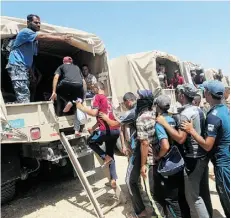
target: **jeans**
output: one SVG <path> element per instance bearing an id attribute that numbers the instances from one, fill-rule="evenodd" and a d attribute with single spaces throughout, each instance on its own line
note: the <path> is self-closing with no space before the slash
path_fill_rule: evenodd
<path id="1" fill-rule="evenodd" d="M 224 211 L 227 218 L 230 217 L 230 167 L 229 165 L 227 166 L 215 166 L 214 169 L 216 184 L 216 188 L 219 195 L 220 200 Z"/>
<path id="2" fill-rule="evenodd" d="M 186 199 L 190 208 L 190 210 L 191 218 L 209 218 L 209 215 L 207 209 L 203 200 L 201 196 L 200 195 L 200 186 L 203 176 L 204 173 L 208 164 L 208 159 L 207 157 L 199 158 L 189 158 L 185 157 L 184 181 L 185 183 L 185 193 Z M 205 186 L 204 189 L 206 188 Z"/>
<path id="3" fill-rule="evenodd" d="M 166 177 L 164 177 L 157 172 L 158 165 L 154 165 L 153 167 L 152 165 L 153 179 L 153 193 L 153 198 L 156 204 L 161 216 L 163 217 L 165 216 L 169 218 L 179 218 L 184 217 L 182 214 L 181 208 L 179 203 L 180 201 L 179 197 L 180 189 L 182 186 L 183 176 L 182 172 L 180 172 L 174 175 Z M 151 183 L 150 186 L 151 188 Z"/>
<path id="4" fill-rule="evenodd" d="M 115 164 L 114 155 L 114 150 L 116 146 L 117 140 L 119 137 L 120 131 L 118 130 L 110 130 L 108 131 L 96 131 L 89 137 L 88 142 L 89 147 L 96 153 L 104 160 L 106 155 L 107 155 L 114 159 L 113 160 L 109 165 L 109 169 L 111 178 L 112 179 L 116 180 L 117 178 L 116 168 Z M 105 153 L 100 147 L 100 144 L 101 146 L 104 141 L 105 143 L 106 149 Z"/>
<path id="5" fill-rule="evenodd" d="M 140 172 L 141 166 L 141 157 L 140 146 L 137 146 L 129 160 L 129 162 L 127 170 L 125 182 L 126 182 L 132 202 L 133 207 L 136 214 L 138 215 L 143 211 L 145 210 L 145 206 L 143 201 L 141 195 L 139 187 Z"/>

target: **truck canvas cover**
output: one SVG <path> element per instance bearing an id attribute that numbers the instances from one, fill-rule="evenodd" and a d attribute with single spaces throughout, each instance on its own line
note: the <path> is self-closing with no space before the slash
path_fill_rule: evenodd
<path id="1" fill-rule="evenodd" d="M 101 39 L 96 36 L 96 35 L 79 30 L 78 30 L 71 28 L 63 27 L 49 24 L 45 23 L 42 22 L 40 32 L 43 33 L 53 33 L 57 35 L 67 34 L 72 36 L 71 43 L 71 45 L 85 51 L 95 54 L 102 55 L 105 51 L 105 47 Z M 27 27 L 27 23 L 25 19 L 14 18 L 12 17 L 1 16 L 1 37 L 2 39 L 6 38 L 10 38 L 14 36 L 22 29 L 26 27 Z M 52 41 L 48 43 L 52 44 Z"/>
<path id="2" fill-rule="evenodd" d="M 156 59 L 161 58 L 166 59 L 179 64 L 177 57 L 160 51 L 149 51 L 151 52 L 146 52 L 131 54 L 110 60 L 111 75 L 111 79 L 113 82 L 114 89 L 116 90 L 116 95 L 121 103 L 123 95 L 127 92 L 132 92 L 136 93 L 137 89 L 150 89 L 154 91 L 158 88 L 161 88 L 160 84 L 156 70 Z"/>
<path id="3" fill-rule="evenodd" d="M 40 30 L 41 33 L 51 33 L 55 35 L 71 35 L 70 43 L 62 42 L 47 41 L 43 39 L 39 41 L 39 53 L 43 54 L 52 55 L 63 56 L 63 53 L 71 55 L 76 59 L 80 60 L 81 63 L 89 63 L 89 67 L 94 70 L 95 75 L 96 74 L 106 73 L 110 79 L 110 74 L 108 64 L 108 59 L 104 43 L 100 38 L 93 34 L 71 28 L 64 27 L 43 23 L 42 22 Z M 0 128 L 1 135 L 5 137 L 4 133 L 9 134 L 9 130 L 12 133 L 20 132 L 19 136 L 25 136 L 17 138 L 17 142 L 21 141 L 26 142 L 31 141 L 29 136 L 28 129 L 32 128 L 34 125 L 40 128 L 42 132 L 40 141 L 47 141 L 60 139 L 58 135 L 51 132 L 59 133 L 59 119 L 55 114 L 52 102 L 37 102 L 22 104 L 5 104 L 1 93 L 0 91 L 1 99 L 0 105 L 1 107 L 1 123 Z M 17 35 L 19 31 L 27 26 L 27 21 L 23 19 L 1 16 L 1 39 L 9 39 Z M 4 129 L 6 126 L 10 128 L 13 121 L 17 122 L 18 118 L 24 120 L 20 124 L 21 126 L 14 127 L 13 129 Z M 111 90 L 111 96 L 113 96 L 113 88 L 109 87 Z M 20 115 L 19 111 L 24 111 Z M 33 114 L 33 123 L 31 117 Z M 42 113 L 37 113 L 42 110 Z M 83 51 L 85 55 L 82 55 Z M 52 140 L 50 136 L 50 135 L 52 135 Z"/>

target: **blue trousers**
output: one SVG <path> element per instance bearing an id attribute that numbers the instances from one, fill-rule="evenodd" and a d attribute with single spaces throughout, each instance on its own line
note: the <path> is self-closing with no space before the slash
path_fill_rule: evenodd
<path id="1" fill-rule="evenodd" d="M 116 146 L 117 139 L 119 138 L 120 131 L 118 130 L 111 130 L 109 131 L 96 131 L 89 137 L 88 142 L 89 147 L 96 153 L 104 160 L 106 155 L 107 155 L 113 158 L 114 160 L 114 150 Z M 118 178 L 117 176 L 115 162 L 116 161 L 112 161 L 109 165 L 110 174 L 111 178 L 112 179 L 116 180 Z M 106 149 L 106 151 L 100 148 L 100 145 L 102 145 L 104 141 Z"/>
<path id="2" fill-rule="evenodd" d="M 225 213 L 226 217 L 230 217 L 230 166 L 214 166 L 214 170 L 216 183 L 216 188 L 220 198 L 221 204 Z"/>

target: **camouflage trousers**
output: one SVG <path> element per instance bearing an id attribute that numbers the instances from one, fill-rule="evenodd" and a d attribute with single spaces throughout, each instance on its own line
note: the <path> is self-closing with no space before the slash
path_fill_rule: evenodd
<path id="1" fill-rule="evenodd" d="M 29 73 L 28 69 L 24 66 L 22 65 L 18 65 L 8 64 L 6 67 L 7 70 L 12 82 L 13 88 L 15 92 L 16 98 L 17 103 L 29 103 L 30 101 L 30 92 L 29 88 L 30 82 L 29 77 Z"/>

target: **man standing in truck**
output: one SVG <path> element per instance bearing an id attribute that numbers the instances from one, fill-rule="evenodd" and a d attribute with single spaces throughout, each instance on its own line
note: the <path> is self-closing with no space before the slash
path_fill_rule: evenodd
<path id="1" fill-rule="evenodd" d="M 171 81 L 171 85 L 170 86 L 174 89 L 176 89 L 177 86 L 180 85 L 184 84 L 184 80 L 182 76 L 180 74 L 178 70 L 175 70 L 174 72 L 174 76 Z"/>
<path id="2" fill-rule="evenodd" d="M 9 59 L 6 68 L 7 69 L 12 82 L 13 88 L 15 92 L 16 98 L 17 103 L 26 103 L 30 102 L 30 92 L 29 88 L 30 84 L 30 74 L 32 69 L 33 59 L 33 55 L 37 55 L 38 45 L 38 41 L 42 39 L 60 41 L 68 41 L 70 37 L 66 36 L 56 36 L 49 33 L 37 33 L 40 29 L 40 17 L 37 15 L 31 14 L 27 16 L 27 27 L 22 29 L 18 34 L 10 50 Z"/>
<path id="3" fill-rule="evenodd" d="M 97 83 L 97 80 L 95 76 L 89 72 L 89 68 L 88 65 L 84 64 L 83 66 L 82 64 L 82 72 L 87 85 L 87 91 L 86 96 L 87 98 L 91 98 L 95 95 L 94 94 L 91 90 L 91 87 Z"/>

